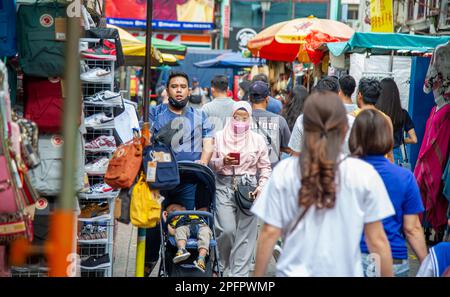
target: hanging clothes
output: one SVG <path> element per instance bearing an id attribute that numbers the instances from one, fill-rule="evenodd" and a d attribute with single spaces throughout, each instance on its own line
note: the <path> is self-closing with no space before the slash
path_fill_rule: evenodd
<path id="1" fill-rule="evenodd" d="M 424 87 L 424 92 L 428 94 L 428 93 L 433 92 L 438 109 L 446 104 L 450 103 L 450 42 L 445 44 L 437 47 L 434 52 L 429 67 L 425 80 Z"/>
<path id="2" fill-rule="evenodd" d="M 450 133 L 450 105 L 447 104 L 438 110 L 436 105 L 432 110 L 429 118 L 427 121 L 426 128 L 414 173 L 421 191 L 423 203 L 426 211 L 426 221 L 435 229 L 439 229 L 447 224 L 447 218 L 446 213 L 448 206 L 448 202 L 443 194 L 443 182 L 442 177 L 449 155 Z"/>

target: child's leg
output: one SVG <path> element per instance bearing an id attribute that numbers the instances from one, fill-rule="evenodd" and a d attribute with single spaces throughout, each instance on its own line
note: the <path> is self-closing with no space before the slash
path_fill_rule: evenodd
<path id="1" fill-rule="evenodd" d="M 212 236 L 212 232 L 208 226 L 206 225 L 201 225 L 199 229 L 197 239 L 198 237 L 198 246 L 199 256 L 203 256 L 204 257 L 208 254 L 210 242 L 210 240 Z"/>
<path id="2" fill-rule="evenodd" d="M 175 229 L 175 238 L 177 245 L 178 249 L 184 249 L 186 245 L 187 239 L 189 238 L 190 234 L 190 230 L 189 226 L 181 226 Z"/>
<path id="3" fill-rule="evenodd" d="M 198 231 L 197 237 L 198 239 L 198 247 L 199 255 L 197 259 L 198 260 L 194 262 L 197 268 L 203 272 L 205 272 L 206 269 L 205 258 L 207 256 L 209 249 L 210 239 L 212 235 L 212 233 L 210 229 L 207 225 L 201 225 Z"/>
<path id="4" fill-rule="evenodd" d="M 173 259 L 173 261 L 175 264 L 185 260 L 189 258 L 190 254 L 185 248 L 187 240 L 188 239 L 190 234 L 190 230 L 189 226 L 182 226 L 175 229 L 175 237 L 177 244 L 178 250 Z"/>

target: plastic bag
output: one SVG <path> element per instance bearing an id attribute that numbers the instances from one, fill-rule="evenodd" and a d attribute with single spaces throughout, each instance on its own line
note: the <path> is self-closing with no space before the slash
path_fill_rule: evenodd
<path id="1" fill-rule="evenodd" d="M 130 210 L 130 215 L 131 223 L 135 226 L 141 228 L 150 228 L 155 227 L 160 220 L 161 216 L 161 205 L 159 201 L 159 191 L 150 189 L 146 181 L 145 175 L 142 172 L 137 183 L 134 187 L 132 191 Z"/>

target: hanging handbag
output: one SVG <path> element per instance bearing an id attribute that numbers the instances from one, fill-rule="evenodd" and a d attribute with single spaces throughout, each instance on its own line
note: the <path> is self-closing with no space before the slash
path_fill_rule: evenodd
<path id="1" fill-rule="evenodd" d="M 4 136 L 3 123 L 2 119 L 3 117 L 0 113 L 0 137 L 1 141 L 0 146 L 0 244 L 6 244 L 16 239 L 25 237 L 30 241 L 32 241 L 33 236 L 31 216 L 26 213 L 26 200 L 19 174 L 15 161 L 10 158 L 7 142 Z"/>
<path id="2" fill-rule="evenodd" d="M 130 188 L 135 181 L 141 167 L 142 161 L 142 146 L 140 138 L 136 137 L 132 140 L 119 146 L 109 162 L 104 180 L 107 184 L 116 189 Z"/>
<path id="3" fill-rule="evenodd" d="M 254 202 L 254 198 L 249 194 L 255 191 L 257 187 L 246 184 L 238 183 L 235 174 L 235 169 L 233 165 L 233 184 L 234 196 L 237 207 L 238 206 L 242 213 L 248 216 L 253 216 L 253 215 L 250 211 L 251 208 Z"/>
<path id="4" fill-rule="evenodd" d="M 130 215 L 131 223 L 135 226 L 141 228 L 150 228 L 155 227 L 160 220 L 161 216 L 161 205 L 159 201 L 159 195 L 157 190 L 151 190 L 145 180 L 145 176 L 142 172 L 137 183 L 132 190 L 130 210 Z"/>
<path id="5" fill-rule="evenodd" d="M 151 189 L 168 190 L 173 189 L 180 184 L 179 170 L 175 156 L 170 145 L 164 143 L 172 140 L 167 137 L 164 141 L 160 141 L 160 139 L 155 133 L 155 124 L 158 120 L 158 114 L 161 109 L 160 105 L 155 112 L 155 119 L 153 124 L 151 145 L 144 148 L 143 157 L 143 163 L 144 173 L 146 173 L 146 179 Z M 168 130 L 168 126 L 170 128 L 171 124 L 170 122 L 160 131 Z"/>

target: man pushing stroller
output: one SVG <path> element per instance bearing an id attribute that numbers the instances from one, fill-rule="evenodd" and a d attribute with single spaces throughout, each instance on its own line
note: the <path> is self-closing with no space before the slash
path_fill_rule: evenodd
<path id="1" fill-rule="evenodd" d="M 191 235 L 196 237 L 198 241 L 197 243 L 198 249 L 198 257 L 194 264 L 200 271 L 205 272 L 206 268 L 205 259 L 209 252 L 209 248 L 212 232 L 205 220 L 197 215 L 180 215 L 172 218 L 170 222 L 168 222 L 168 228 L 169 234 L 174 236 L 176 241 L 178 250 L 173 259 L 173 263 L 177 264 L 188 259 L 191 254 L 186 248 L 186 244 L 188 239 Z M 168 205 L 164 214 L 165 220 L 170 213 L 178 211 L 186 211 L 185 207 L 177 202 Z M 203 209 L 199 209 L 200 212 Z"/>

